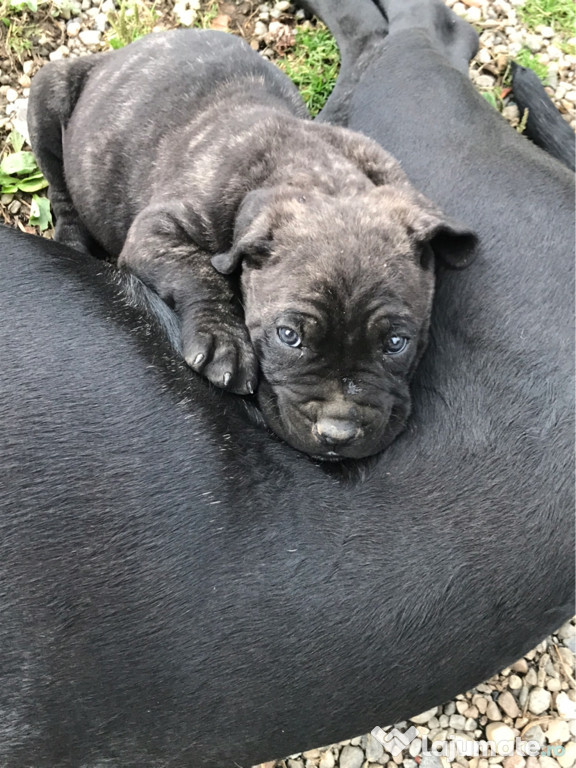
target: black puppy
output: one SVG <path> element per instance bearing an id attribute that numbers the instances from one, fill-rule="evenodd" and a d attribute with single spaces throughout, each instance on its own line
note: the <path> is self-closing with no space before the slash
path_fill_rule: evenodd
<path id="1" fill-rule="evenodd" d="M 177 309 L 183 325 L 183 353 L 187 363 L 215 383 L 236 392 L 251 392 L 256 386 L 257 358 L 263 374 L 258 400 L 270 426 L 296 448 L 321 458 L 364 457 L 385 448 L 403 428 L 410 411 L 409 382 L 426 344 L 434 284 L 432 248 L 452 266 L 462 266 L 472 257 L 474 235 L 450 220 L 412 188 L 398 164 L 375 143 L 359 134 L 309 121 L 297 91 L 278 70 L 239 39 L 219 32 L 179 31 L 149 36 L 118 52 L 47 65 L 35 78 L 30 99 L 29 123 L 33 148 L 51 185 L 50 194 L 57 218 L 56 239 L 86 251 L 92 237 Z M 242 265 L 242 308 L 228 275 Z"/>

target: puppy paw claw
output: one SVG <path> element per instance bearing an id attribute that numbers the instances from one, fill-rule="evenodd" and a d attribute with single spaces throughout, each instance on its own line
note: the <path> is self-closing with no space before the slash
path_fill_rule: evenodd
<path id="1" fill-rule="evenodd" d="M 245 327 L 237 323 L 226 325 L 221 321 L 213 327 L 192 322 L 194 318 L 187 318 L 189 324 L 184 324 L 183 333 L 183 345 L 184 357 L 188 365 L 216 386 L 241 395 L 252 394 L 255 388 L 258 370 L 258 363 Z"/>

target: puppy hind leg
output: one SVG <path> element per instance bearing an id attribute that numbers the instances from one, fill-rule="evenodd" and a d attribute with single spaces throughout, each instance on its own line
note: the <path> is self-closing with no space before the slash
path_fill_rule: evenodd
<path id="1" fill-rule="evenodd" d="M 47 65 L 37 73 L 32 82 L 28 110 L 28 127 L 31 145 L 39 166 L 49 184 L 49 197 L 56 220 L 55 239 L 81 252 L 88 253 L 91 239 L 80 219 L 72 201 L 65 179 L 63 156 L 63 132 L 71 116 L 81 91 L 86 76 L 94 64 L 92 60 L 99 57 L 94 56 L 68 61 L 55 62 Z"/>
<path id="2" fill-rule="evenodd" d="M 385 18 L 372 0 L 300 0 L 300 5 L 320 18 L 334 36 L 340 50 L 341 62 L 340 72 L 334 89 L 327 102 L 317 119 L 321 121 L 345 126 L 348 121 L 348 111 L 350 98 L 359 79 L 368 66 L 376 50 L 387 36 L 388 26 Z"/>
<path id="3" fill-rule="evenodd" d="M 407 30 L 416 29 L 424 29 L 438 51 L 449 60 L 452 65 L 467 75 L 469 63 L 478 50 L 478 35 L 469 23 L 461 19 L 440 0 L 373 0 L 388 19 L 390 35 Z"/>

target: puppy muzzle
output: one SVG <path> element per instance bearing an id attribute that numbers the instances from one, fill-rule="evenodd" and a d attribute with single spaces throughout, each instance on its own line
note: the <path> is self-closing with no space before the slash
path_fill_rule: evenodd
<path id="1" fill-rule="evenodd" d="M 301 388 L 295 391 L 293 387 L 273 385 L 263 377 L 257 393 L 258 402 L 268 426 L 280 437 L 292 446 L 316 459 L 330 461 L 365 458 L 384 450 L 403 429 L 410 412 L 410 400 L 408 386 L 404 389 L 396 388 L 393 392 L 373 389 L 369 400 L 365 391 L 362 399 L 355 397 L 327 397 L 324 390 L 321 397 L 311 397 Z"/>
<path id="2" fill-rule="evenodd" d="M 324 417 L 315 422 L 311 431 L 318 442 L 329 448 L 336 449 L 348 445 L 361 438 L 363 434 L 363 430 L 355 421 L 336 418 Z"/>

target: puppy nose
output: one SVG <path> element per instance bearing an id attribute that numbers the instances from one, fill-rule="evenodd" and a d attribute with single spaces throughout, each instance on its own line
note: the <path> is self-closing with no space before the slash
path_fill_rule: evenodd
<path id="1" fill-rule="evenodd" d="M 314 426 L 314 430 L 319 440 L 328 445 L 336 445 L 341 446 L 350 442 L 354 439 L 359 431 L 357 424 L 351 421 L 340 419 L 324 417 L 320 419 Z"/>

